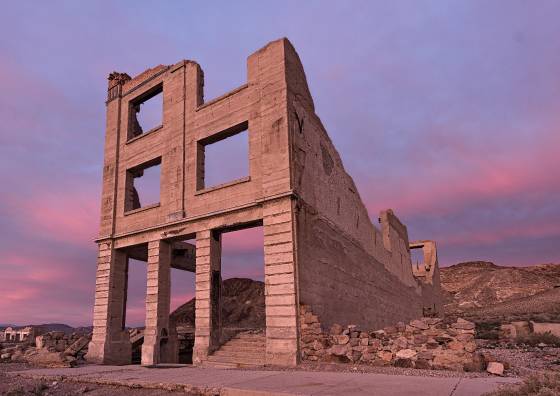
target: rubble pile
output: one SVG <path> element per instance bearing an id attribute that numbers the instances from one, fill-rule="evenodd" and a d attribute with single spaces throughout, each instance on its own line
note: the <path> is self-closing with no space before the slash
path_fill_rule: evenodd
<path id="1" fill-rule="evenodd" d="M 60 330 L 46 333 L 35 338 L 35 346 L 29 343 L 20 344 L 6 348 L 0 349 L 0 359 L 4 361 L 23 362 L 27 362 L 35 365 L 51 367 L 63 367 L 74 366 L 84 359 L 91 336 L 76 333 L 66 334 Z"/>
<path id="2" fill-rule="evenodd" d="M 319 318 L 311 312 L 309 305 L 300 306 L 302 360 L 311 361 L 360 363 L 378 366 L 392 366 L 413 368 L 461 371 L 483 371 L 486 364 L 483 356 L 476 353 L 476 344 L 474 339 L 475 323 L 460 319 L 449 325 L 445 324 L 441 318 L 423 318 L 411 321 L 407 324 L 401 322 L 383 329 L 373 331 L 361 329 L 354 325 L 341 326 L 335 323 L 327 333 L 322 331 Z"/>

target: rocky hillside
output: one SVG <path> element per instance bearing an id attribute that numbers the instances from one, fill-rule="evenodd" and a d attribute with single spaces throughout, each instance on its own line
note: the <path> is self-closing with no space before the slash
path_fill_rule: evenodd
<path id="1" fill-rule="evenodd" d="M 250 279 L 240 278 L 231 278 L 223 281 L 223 300 L 222 323 L 224 327 L 255 328 L 261 328 L 265 327 L 265 318 L 264 283 Z M 179 326 L 194 326 L 194 316 L 195 300 L 194 298 L 177 308 L 170 316 Z"/>
<path id="2" fill-rule="evenodd" d="M 560 319 L 560 265 L 549 264 L 526 267 L 506 267 L 498 266 L 490 262 L 479 261 L 462 263 L 441 269 L 442 287 L 444 291 L 444 307 L 447 315 L 461 315 L 473 318 L 477 316 L 493 317 L 497 319 L 503 317 L 507 318 L 540 315 L 549 315 L 544 319 L 553 320 Z"/>

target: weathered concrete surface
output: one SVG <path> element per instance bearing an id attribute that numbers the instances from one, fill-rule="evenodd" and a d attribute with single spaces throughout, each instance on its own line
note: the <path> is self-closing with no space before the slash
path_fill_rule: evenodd
<path id="1" fill-rule="evenodd" d="M 196 318 L 194 362 L 200 365 L 221 346 L 221 233 L 262 225 L 264 234 L 264 271 L 266 318 L 266 363 L 270 365 L 296 366 L 300 359 L 298 308 L 300 303 L 310 305 L 325 326 L 337 323 L 377 328 L 423 316 L 427 309 L 437 312 L 440 299 L 439 281 L 429 282 L 432 277 L 415 278 L 412 268 L 407 228 L 390 209 L 380 213 L 380 229 L 375 227 L 353 181 L 315 111 L 302 63 L 288 39 L 280 39 L 268 44 L 247 58 L 247 83 L 211 101 L 204 101 L 204 73 L 196 62 L 185 60 L 169 66 L 159 65 L 131 78 L 128 74 L 114 72 L 109 76 L 100 229 L 92 339 L 87 357 L 91 362 L 109 364 L 130 364 L 131 346 L 125 329 L 128 264 L 130 258 L 147 261 L 146 328 L 141 361 L 146 365 L 177 361 L 175 329 L 169 318 L 169 298 L 170 268 L 179 267 L 174 262 L 176 247 L 188 240 L 196 239 L 196 247 L 185 249 L 189 254 L 181 267 L 196 274 Z M 244 131 L 248 134 L 248 175 L 216 186 L 208 186 L 205 179 L 206 147 Z M 145 170 L 157 166 L 160 173 L 159 201 L 144 205 L 133 181 L 143 176 Z M 159 93 L 162 97 L 161 124 L 144 131 L 136 119 L 140 104 Z M 437 278 L 437 261 L 434 249 L 432 269 Z"/>
<path id="2" fill-rule="evenodd" d="M 367 395 L 402 396 L 413 394 L 417 396 L 429 395 L 434 396 L 476 396 L 495 389 L 501 384 L 517 382 L 516 378 L 501 378 L 487 377 L 475 378 L 453 377 L 426 377 L 382 374 L 298 371 L 271 371 L 225 370 L 182 366 L 156 369 L 138 366 L 87 366 L 73 369 L 40 369 L 9 373 L 29 377 L 63 378 L 75 381 L 169 389 L 187 389 L 207 394 L 236 395 Z"/>

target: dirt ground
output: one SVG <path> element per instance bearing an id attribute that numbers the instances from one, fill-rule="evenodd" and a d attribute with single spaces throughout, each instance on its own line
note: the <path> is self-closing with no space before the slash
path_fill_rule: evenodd
<path id="1" fill-rule="evenodd" d="M 11 396 L 17 396 L 32 395 L 36 396 L 59 395 L 71 395 L 106 396 L 118 395 L 133 396 L 160 396 L 183 395 L 187 393 L 181 392 L 173 392 L 160 389 L 135 389 L 123 386 L 116 386 L 78 383 L 63 381 L 47 381 L 36 379 L 31 379 L 14 376 L 8 376 L 7 372 L 25 370 L 32 367 L 23 363 L 0 363 L 0 395 Z"/>
<path id="2" fill-rule="evenodd" d="M 61 381 L 33 379 L 11 376 L 5 373 L 12 371 L 19 371 L 34 368 L 24 363 L 0 363 L 0 395 L 94 395 L 98 396 L 113 395 L 138 395 L 142 396 L 171 395 L 182 395 L 186 393 L 154 389 L 131 388 L 124 386 L 119 386 Z M 508 362 L 510 366 L 504 376 L 513 377 L 526 376 L 537 371 L 553 371 L 560 372 L 560 348 L 548 347 L 507 347 L 494 345 L 484 348 L 479 348 L 479 352 L 493 354 L 499 361 Z M 396 375 L 408 375 L 435 377 L 461 377 L 465 378 L 488 377 L 489 373 L 460 373 L 449 371 L 411 369 L 394 367 L 374 367 L 367 365 L 360 365 L 329 363 L 304 363 L 296 368 L 283 368 L 275 367 L 261 368 L 261 370 L 305 371 L 374 373 Z"/>

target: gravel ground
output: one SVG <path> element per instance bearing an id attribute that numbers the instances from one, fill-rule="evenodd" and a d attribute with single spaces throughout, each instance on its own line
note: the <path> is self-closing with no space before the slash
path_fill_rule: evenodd
<path id="1" fill-rule="evenodd" d="M 128 387 L 78 383 L 65 381 L 47 381 L 36 379 L 22 378 L 22 377 L 7 375 L 6 372 L 26 370 L 33 367 L 23 363 L 0 363 L 0 395 L 12 396 L 35 395 L 40 395 L 44 396 L 51 395 L 75 395 L 108 396 L 116 395 L 135 396 L 161 396 L 184 395 L 187 393 L 179 392 L 172 392 L 159 389 L 133 389 Z"/>
<path id="2" fill-rule="evenodd" d="M 506 375 L 511 376 L 525 376 L 540 371 L 553 371 L 560 372 L 560 348 L 556 347 L 545 347 L 541 348 L 537 347 L 503 346 L 495 347 L 479 348 L 478 351 L 484 353 L 488 353 L 496 357 L 500 361 L 507 362 L 511 367 L 506 371 Z"/>
<path id="3" fill-rule="evenodd" d="M 186 393 L 166 391 L 159 389 L 133 389 L 126 387 L 92 384 L 87 384 L 63 381 L 47 381 L 10 376 L 5 375 L 10 371 L 18 371 L 32 368 L 28 365 L 21 363 L 0 363 L 0 395 L 80 395 L 84 394 L 91 395 L 107 396 L 116 394 L 125 395 L 155 396 L 160 395 L 177 395 Z M 478 348 L 479 352 L 492 354 L 500 361 L 509 363 L 510 367 L 504 375 L 512 377 L 523 376 L 539 371 L 549 370 L 560 371 L 560 348 L 548 347 L 541 348 L 535 347 L 521 347 L 490 346 L 483 348 Z M 373 373 L 399 375 L 434 377 L 458 377 L 471 378 L 492 376 L 486 373 L 468 373 L 437 370 L 425 370 L 394 367 L 375 367 L 367 365 L 357 365 L 342 363 L 316 363 L 306 362 L 294 368 L 276 367 L 263 367 L 258 370 L 310 371 Z"/>
<path id="4" fill-rule="evenodd" d="M 318 363 L 304 362 L 296 367 L 276 367 L 272 366 L 266 367 L 259 367 L 259 370 L 290 371 L 311 371 L 334 372 L 374 373 L 377 374 L 400 375 L 431 377 L 456 377 L 471 378 L 490 377 L 491 375 L 485 372 L 476 372 L 471 373 L 465 372 L 459 372 L 440 370 L 430 370 L 403 368 L 390 366 L 382 367 L 378 367 L 362 364 L 334 363 Z M 247 368 L 244 370 L 253 370 Z"/>

